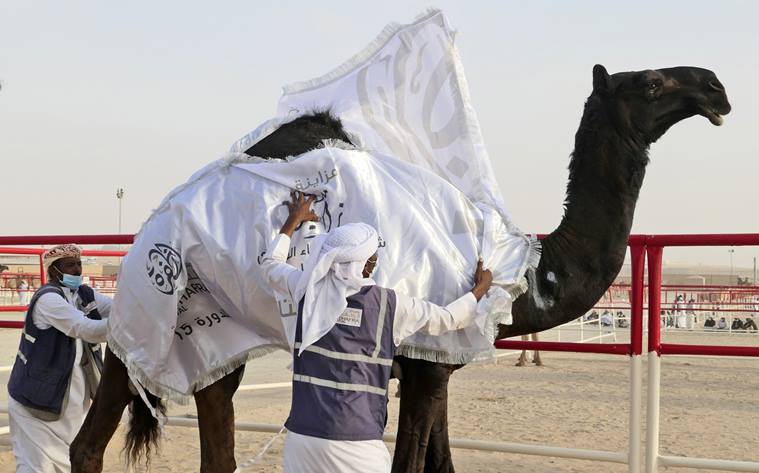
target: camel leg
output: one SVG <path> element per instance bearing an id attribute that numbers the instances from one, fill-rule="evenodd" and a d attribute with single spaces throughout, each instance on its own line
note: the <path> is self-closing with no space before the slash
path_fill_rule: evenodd
<path id="1" fill-rule="evenodd" d="M 129 380 L 125 366 L 110 350 L 106 349 L 103 372 L 96 396 L 82 426 L 70 447 L 70 456 L 72 468 L 72 473 L 102 473 L 104 452 L 118 425 L 124 409 L 133 398 L 128 385 Z"/>
<path id="2" fill-rule="evenodd" d="M 515 366 L 520 366 L 518 367 L 524 366 L 528 363 L 527 356 L 527 352 L 526 350 L 522 350 L 521 354 Z M 529 335 L 522 335 L 522 341 L 528 341 L 529 339 Z"/>
<path id="3" fill-rule="evenodd" d="M 533 359 L 533 363 L 537 366 L 543 366 L 543 364 L 540 358 L 540 354 L 538 350 L 534 351 Z M 537 333 L 534 333 L 530 336 L 532 336 L 532 341 L 539 341 Z"/>
<path id="4" fill-rule="evenodd" d="M 235 439 L 234 412 L 232 398 L 239 386 L 244 372 L 244 365 L 237 369 L 206 388 L 194 393 L 198 416 L 201 451 L 201 473 L 232 473 L 237 469 L 234 454 Z"/>
<path id="5" fill-rule="evenodd" d="M 401 357 L 394 358 L 402 367 L 401 398 L 397 441 L 392 469 L 392 473 L 429 473 L 434 472 L 455 473 L 450 453 L 447 429 L 447 387 L 450 375 L 458 366 L 441 364 Z"/>
<path id="6" fill-rule="evenodd" d="M 440 407 L 434 419 L 430 433 L 430 437 L 425 458 L 424 473 L 455 473 L 451 455 L 448 433 L 447 412 L 447 380 L 446 382 L 446 396 L 445 401 L 440 403 Z"/>

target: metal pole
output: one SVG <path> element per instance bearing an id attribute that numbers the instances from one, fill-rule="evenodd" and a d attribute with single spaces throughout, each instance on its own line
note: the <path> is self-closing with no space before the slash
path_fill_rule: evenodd
<path id="1" fill-rule="evenodd" d="M 629 426 L 630 432 L 628 458 L 628 473 L 641 473 L 641 424 L 642 402 L 641 396 L 642 392 L 642 349 L 643 327 L 643 302 L 644 280 L 645 251 L 643 246 L 631 246 L 631 295 L 630 328 L 631 346 L 630 369 L 630 413 Z"/>
<path id="2" fill-rule="evenodd" d="M 124 188 L 117 188 L 116 195 L 118 202 L 118 234 L 122 234 L 122 200 L 124 196 Z"/>
<path id="3" fill-rule="evenodd" d="M 753 284 L 756 285 L 757 283 L 757 258 L 755 257 L 753 257 Z"/>
<path id="4" fill-rule="evenodd" d="M 730 258 L 730 275 L 728 283 L 730 285 L 732 284 L 733 270 L 733 255 L 735 250 L 732 248 L 728 250 Z"/>
<path id="5" fill-rule="evenodd" d="M 646 458 L 645 473 L 657 473 L 659 452 L 660 378 L 660 343 L 661 279 L 662 247 L 647 247 L 648 265 L 649 301 L 648 371 L 647 419 L 646 446 Z"/>

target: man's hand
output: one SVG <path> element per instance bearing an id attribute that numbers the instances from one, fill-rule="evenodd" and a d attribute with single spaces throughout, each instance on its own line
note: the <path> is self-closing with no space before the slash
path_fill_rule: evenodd
<path id="1" fill-rule="evenodd" d="M 311 204 L 315 201 L 316 196 L 312 195 L 307 195 L 300 192 L 294 191 L 290 193 L 292 201 L 285 202 L 289 211 L 289 215 L 280 232 L 291 238 L 294 232 L 303 222 L 310 221 L 319 221 L 318 217 L 311 208 Z"/>
<path id="2" fill-rule="evenodd" d="M 492 272 L 489 270 L 483 270 L 483 264 L 482 260 L 479 260 L 477 266 L 474 276 L 475 285 L 471 291 L 478 302 L 487 292 L 492 284 Z"/>

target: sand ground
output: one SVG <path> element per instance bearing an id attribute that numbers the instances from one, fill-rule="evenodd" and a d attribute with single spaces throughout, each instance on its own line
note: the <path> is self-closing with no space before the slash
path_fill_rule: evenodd
<path id="1" fill-rule="evenodd" d="M 514 367 L 515 356 L 505 356 L 497 362 L 471 364 L 453 374 L 450 385 L 450 433 L 452 437 L 626 452 L 628 448 L 629 396 L 629 363 L 626 357 L 564 353 L 543 353 L 544 367 Z M 671 357 L 662 362 L 661 451 L 666 454 L 726 459 L 759 461 L 759 359 Z M 627 465 L 543 457 L 453 449 L 457 472 L 578 473 L 621 473 L 627 471 Z M 199 469 L 198 433 L 194 428 L 167 427 L 161 453 L 154 459 L 149 472 L 191 472 Z M 288 387 L 268 390 L 237 392 L 235 402 L 238 421 L 281 424 L 289 411 L 290 395 Z M 269 355 L 248 365 L 243 384 L 288 382 L 288 355 L 283 352 Z M 729 336 L 722 334 L 670 334 L 665 335 L 668 342 L 725 345 L 759 345 L 759 335 Z M 274 434 L 238 432 L 236 436 L 236 455 L 240 463 L 255 456 Z M 244 471 L 281 472 L 282 440 L 281 436 L 260 460 Z M 18 342 L 18 331 L 0 329 L 0 366 L 11 365 Z M 120 452 L 123 432 L 120 428 L 107 453 L 105 473 L 125 472 Z M 0 473 L 15 472 L 8 434 L 0 437 Z M 398 399 L 390 398 L 388 431 L 394 432 L 397 420 Z M 194 407 L 172 404 L 169 415 L 195 414 Z M 9 373 L 0 371 L 0 382 L 6 384 Z M 0 393 L 0 403 L 7 403 L 7 392 Z M 0 414 L 0 426 L 7 425 L 7 416 Z M 677 471 L 661 467 L 660 471 Z"/>

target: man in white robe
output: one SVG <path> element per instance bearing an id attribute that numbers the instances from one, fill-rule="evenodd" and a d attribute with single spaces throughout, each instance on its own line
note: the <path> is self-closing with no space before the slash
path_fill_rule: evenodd
<path id="1" fill-rule="evenodd" d="M 318 220 L 310 206 L 315 197 L 296 193 L 289 207 L 289 216 L 261 263 L 264 278 L 275 292 L 300 302 L 294 351 L 293 376 L 293 399 L 290 415 L 285 425 L 288 429 L 284 454 L 284 473 L 306 472 L 317 473 L 389 473 L 392 459 L 381 439 L 387 417 L 387 390 L 395 347 L 405 338 L 418 331 L 436 335 L 475 324 L 475 318 L 487 316 L 476 311 L 477 303 L 491 286 L 492 274 L 478 265 L 473 289 L 444 308 L 376 285 L 370 276 L 378 262 L 378 236 L 375 229 L 363 223 L 346 224 L 316 238 L 311 246 L 310 255 L 302 271 L 285 263 L 293 233 L 304 222 Z"/>
<path id="2" fill-rule="evenodd" d="M 98 344 L 106 341 L 107 321 L 101 319 L 110 313 L 111 299 L 81 284 L 82 265 L 80 248 L 72 244 L 53 247 L 42 256 L 50 282 L 38 290 L 30 302 L 20 346 L 8 386 L 10 396 L 8 402 L 11 439 L 18 473 L 70 473 L 69 447 L 81 426 L 96 390 L 99 378 L 100 352 Z"/>

